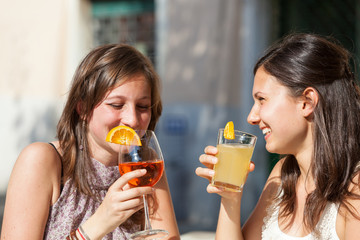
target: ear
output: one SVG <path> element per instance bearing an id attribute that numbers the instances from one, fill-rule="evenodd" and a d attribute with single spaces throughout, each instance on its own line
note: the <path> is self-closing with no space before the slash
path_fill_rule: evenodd
<path id="1" fill-rule="evenodd" d="M 82 103 L 83 105 L 82 101 L 78 101 L 76 104 L 76 110 L 81 119 L 83 118 L 83 108 Z"/>
<path id="2" fill-rule="evenodd" d="M 318 102 L 319 97 L 318 93 L 314 88 L 310 87 L 309 87 L 305 89 L 303 93 L 302 108 L 303 115 L 304 117 L 308 117 L 313 113 Z"/>

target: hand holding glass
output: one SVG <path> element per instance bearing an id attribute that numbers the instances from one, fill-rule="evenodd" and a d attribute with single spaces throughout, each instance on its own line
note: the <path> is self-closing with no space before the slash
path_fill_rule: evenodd
<path id="1" fill-rule="evenodd" d="M 218 154 L 216 156 L 218 159 L 218 163 L 214 165 L 214 169 L 215 173 L 212 179 L 212 186 L 222 187 L 228 190 L 236 192 L 241 192 L 249 170 L 250 162 L 256 142 L 257 137 L 253 135 L 243 132 L 235 130 L 235 139 L 226 139 L 224 136 L 224 129 L 219 129 L 217 143 Z"/>
<path id="2" fill-rule="evenodd" d="M 131 145 L 120 145 L 119 158 L 119 170 L 121 175 L 137 169 L 146 169 L 147 173 L 143 176 L 138 178 L 132 179 L 129 183 L 132 187 L 145 186 L 154 186 L 160 179 L 164 170 L 164 162 L 161 150 L 154 132 L 149 130 L 138 130 L 137 133 L 141 139 L 142 146 Z M 145 194 L 143 197 L 144 202 L 145 222 L 145 230 L 131 234 L 130 239 L 161 239 L 167 236 L 168 234 L 167 230 L 157 229 L 152 229 L 150 222 L 147 200 Z"/>

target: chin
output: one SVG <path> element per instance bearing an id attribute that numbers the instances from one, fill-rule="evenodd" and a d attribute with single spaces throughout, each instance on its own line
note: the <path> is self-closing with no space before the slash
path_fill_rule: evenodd
<path id="1" fill-rule="evenodd" d="M 265 147 L 266 149 L 269 153 L 279 154 L 282 154 L 281 151 L 280 151 L 268 144 L 267 143 Z"/>
<path id="2" fill-rule="evenodd" d="M 274 153 L 272 149 L 269 145 L 269 144 L 266 143 L 265 147 L 268 152 L 273 153 Z"/>

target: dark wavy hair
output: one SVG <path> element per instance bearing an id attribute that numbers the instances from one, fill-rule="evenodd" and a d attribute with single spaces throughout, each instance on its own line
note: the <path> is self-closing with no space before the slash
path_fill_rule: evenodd
<path id="1" fill-rule="evenodd" d="M 254 75 L 261 65 L 268 73 L 276 78 L 280 83 L 288 88 L 294 97 L 299 97 L 307 87 L 312 87 L 318 92 L 319 99 L 313 114 L 313 121 L 314 149 L 312 157 L 310 170 L 315 182 L 315 190 L 309 194 L 306 200 L 304 214 L 304 224 L 309 230 L 314 230 L 323 210 L 328 202 L 343 204 L 355 217 L 359 218 L 348 201 L 349 198 L 359 198 L 359 196 L 351 192 L 349 188 L 351 183 L 355 183 L 354 178 L 359 172 L 360 140 L 360 92 L 351 65 L 354 61 L 350 53 L 339 44 L 335 39 L 312 34 L 291 34 L 279 41 L 268 50 L 263 57 L 259 59 L 254 68 Z M 295 187 L 300 171 L 297 161 L 293 155 L 286 155 L 281 171 L 281 178 L 283 193 L 280 204 L 283 210 L 279 213 L 281 217 L 289 217 L 294 212 L 296 195 Z"/>
<path id="2" fill-rule="evenodd" d="M 69 94 L 64 109 L 57 126 L 57 136 L 59 140 L 62 155 L 63 181 L 69 178 L 72 178 L 78 190 L 86 194 L 94 196 L 90 179 L 94 174 L 90 159 L 91 155 L 87 139 L 88 127 L 88 121 L 91 117 L 93 110 L 106 96 L 110 90 L 126 81 L 133 76 L 140 74 L 144 75 L 151 88 L 151 118 L 148 129 L 154 130 L 162 111 L 162 105 L 160 93 L 160 80 L 150 60 L 132 46 L 121 44 L 111 44 L 98 47 L 92 50 L 82 61 L 75 72 Z M 80 102 L 81 106 L 81 113 L 79 113 L 77 107 Z"/>

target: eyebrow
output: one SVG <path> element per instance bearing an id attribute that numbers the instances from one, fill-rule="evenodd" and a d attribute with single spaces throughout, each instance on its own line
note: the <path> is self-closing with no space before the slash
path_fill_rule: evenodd
<path id="1" fill-rule="evenodd" d="M 258 98 L 259 96 L 260 93 L 261 95 L 261 92 L 257 92 L 254 94 L 254 98 Z"/>
<path id="2" fill-rule="evenodd" d="M 112 99 L 125 99 L 128 97 L 124 95 L 114 95 L 113 96 L 109 96 L 105 99 L 111 100 Z M 151 101 L 151 96 L 146 96 L 148 95 L 141 97 L 138 99 L 136 100 L 143 100 L 150 99 Z"/>

